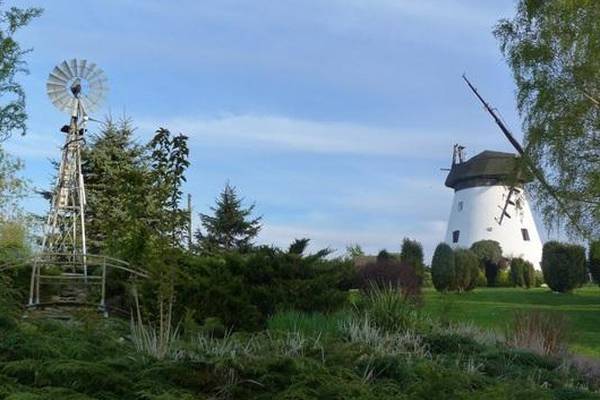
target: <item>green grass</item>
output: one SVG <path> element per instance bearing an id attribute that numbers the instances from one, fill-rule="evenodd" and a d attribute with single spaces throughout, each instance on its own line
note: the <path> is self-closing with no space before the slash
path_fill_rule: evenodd
<path id="1" fill-rule="evenodd" d="M 425 290 L 425 310 L 434 317 L 444 316 L 453 321 L 472 322 L 478 326 L 503 330 L 513 317 L 515 310 L 538 309 L 554 312 L 560 312 L 567 315 L 571 329 L 570 336 L 570 350 L 576 353 L 600 357 L 600 288 L 596 286 L 587 286 L 569 294 L 556 294 L 545 288 L 527 289 L 515 288 L 479 288 L 469 293 L 441 295 L 432 289 Z"/>

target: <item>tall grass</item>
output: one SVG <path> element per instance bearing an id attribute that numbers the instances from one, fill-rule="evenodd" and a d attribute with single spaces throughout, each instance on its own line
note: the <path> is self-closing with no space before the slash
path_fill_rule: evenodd
<path id="1" fill-rule="evenodd" d="M 547 312 L 538 310 L 519 310 L 515 312 L 512 324 L 508 327 L 506 336 L 508 344 L 518 348 L 526 349 L 542 355 L 561 355 L 566 354 L 569 325 L 567 318 L 564 314 Z"/>
<path id="2" fill-rule="evenodd" d="M 410 299 L 403 295 L 400 290 L 390 285 L 376 285 L 372 284 L 362 305 L 363 311 L 369 314 L 371 321 L 381 329 L 392 332 L 405 331 L 416 331 L 425 329 L 428 324 L 428 318 L 421 313 Z"/>

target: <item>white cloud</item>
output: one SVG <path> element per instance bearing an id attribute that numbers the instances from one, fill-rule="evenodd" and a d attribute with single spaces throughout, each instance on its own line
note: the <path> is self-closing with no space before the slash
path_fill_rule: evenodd
<path id="1" fill-rule="evenodd" d="M 299 119 L 279 116 L 239 115 L 232 115 L 219 118 L 176 118 L 166 121 L 163 125 L 176 132 L 182 132 L 188 135 L 192 143 L 207 143 L 227 147 L 249 147 L 261 149 L 287 150 L 311 153 L 386 156 L 397 156 L 409 159 L 447 159 L 453 140 L 458 136 L 443 132 L 425 132 L 376 127 L 343 122 L 328 122 Z M 151 131 L 156 128 L 155 119 L 145 118 L 136 120 L 141 131 Z"/>

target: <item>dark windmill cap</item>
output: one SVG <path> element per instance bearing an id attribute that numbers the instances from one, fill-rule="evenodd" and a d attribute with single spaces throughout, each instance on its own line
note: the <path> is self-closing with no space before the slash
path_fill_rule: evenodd
<path id="1" fill-rule="evenodd" d="M 445 181 L 445 185 L 458 191 L 464 189 L 475 187 L 503 185 L 520 185 L 533 180 L 530 174 L 525 173 L 518 157 L 512 153 L 508 153 L 492 151 L 484 151 L 464 162 L 455 163 L 452 167 Z"/>

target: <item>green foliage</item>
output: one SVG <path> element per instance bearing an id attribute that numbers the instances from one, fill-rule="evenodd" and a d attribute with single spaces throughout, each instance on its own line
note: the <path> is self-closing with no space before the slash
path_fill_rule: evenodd
<path id="1" fill-rule="evenodd" d="M 27 115 L 25 107 L 25 92 L 21 84 L 16 81 L 18 73 L 28 73 L 27 65 L 23 58 L 31 50 L 23 50 L 14 35 L 23 27 L 29 24 L 31 20 L 42 14 L 42 8 L 24 8 L 11 7 L 9 10 L 0 10 L 0 95 L 5 102 L 0 107 L 0 142 L 6 140 L 15 131 L 25 135 Z"/>
<path id="2" fill-rule="evenodd" d="M 513 72 L 517 88 L 517 103 L 520 112 L 523 116 L 527 157 L 531 163 L 546 169 L 545 178 L 549 185 L 542 184 L 539 180 L 534 183 L 534 189 L 547 223 L 557 223 L 561 214 L 568 213 L 569 219 L 563 219 L 572 232 L 584 236 L 597 236 L 600 231 L 600 172 L 597 154 L 600 149 L 600 143 L 597 139 L 600 126 L 598 107 L 588 96 L 598 99 L 600 91 L 600 30 L 597 25 L 600 18 L 600 2 L 587 0 L 559 1 L 519 0 L 516 14 L 512 19 L 500 21 L 495 31 L 503 52 Z M 553 193 L 561 198 L 562 206 L 555 201 Z"/>
<path id="3" fill-rule="evenodd" d="M 499 287 L 511 287 L 512 285 L 511 276 L 509 271 L 505 270 L 500 270 L 497 275 L 496 282 L 496 286 Z"/>
<path id="4" fill-rule="evenodd" d="M 108 118 L 102 126 L 100 133 L 92 137 L 90 144 L 83 153 L 83 171 L 86 181 L 88 208 L 86 224 L 89 249 L 94 253 L 110 255 L 139 263 L 148 248 L 147 238 L 151 235 L 149 223 L 151 203 L 148 202 L 151 183 L 149 169 L 143 147 L 134 143 L 133 138 L 134 130 L 129 119 L 114 121 Z"/>
<path id="5" fill-rule="evenodd" d="M 431 271 L 433 284 L 437 291 L 443 291 L 452 290 L 455 282 L 455 278 L 456 274 L 455 269 L 455 260 L 454 253 L 451 247 L 445 243 L 440 243 L 436 248 L 432 260 Z"/>
<path id="6" fill-rule="evenodd" d="M 0 336 L 0 397 L 7 399 L 66 400 L 117 399 L 205 399 L 212 398 L 269 399 L 352 399 L 363 400 L 455 398 L 515 399 L 596 398 L 584 377 L 555 359 L 503 346 L 488 345 L 456 332 L 445 332 L 429 325 L 411 324 L 408 332 L 391 324 L 391 330 L 383 330 L 369 320 L 350 318 L 343 315 L 303 314 L 287 314 L 277 323 L 278 315 L 271 321 L 278 327 L 267 332 L 227 334 L 221 338 L 199 335 L 175 344 L 176 350 L 169 359 L 158 360 L 138 354 L 126 334 L 126 325 L 102 320 L 89 329 L 76 323 L 25 322 L 4 330 Z M 386 299 L 383 307 L 376 301 L 372 307 L 398 311 L 397 302 Z M 319 325 L 328 327 L 329 334 L 322 334 Z M 46 348 L 39 352 L 31 352 L 35 348 Z M 386 317 L 382 321 L 395 322 Z"/>
<path id="7" fill-rule="evenodd" d="M 524 283 L 526 288 L 528 289 L 534 287 L 536 287 L 536 281 L 535 274 L 536 276 L 536 271 L 532 263 L 528 262 L 525 265 L 523 273 L 524 277 Z"/>
<path id="8" fill-rule="evenodd" d="M 514 258 L 510 261 L 510 280 L 512 286 L 530 288 L 535 285 L 535 270 L 532 263 L 518 257 Z"/>
<path id="9" fill-rule="evenodd" d="M 235 187 L 230 186 L 228 182 L 216 201 L 216 206 L 210 208 L 214 215 L 200 214 L 200 217 L 205 233 L 200 230 L 196 231 L 196 238 L 198 242 L 198 246 L 201 251 L 209 254 L 221 251 L 237 251 L 244 252 L 250 250 L 253 244 L 252 242 L 258 234 L 261 228 L 261 223 L 262 217 L 251 218 L 255 205 L 253 204 L 244 209 L 243 202 L 244 199 L 239 197 Z"/>
<path id="10" fill-rule="evenodd" d="M 307 243 L 301 240 L 295 242 L 288 251 L 265 247 L 257 248 L 250 253 L 241 254 L 232 252 L 224 253 L 218 256 L 206 256 L 183 254 L 176 262 L 180 267 L 183 275 L 176 287 L 178 295 L 178 303 L 194 310 L 194 319 L 201 323 L 205 318 L 213 317 L 219 318 L 227 328 L 255 330 L 264 326 L 268 318 L 280 310 L 293 310 L 311 312 L 326 312 L 335 311 L 348 303 L 348 291 L 355 280 L 355 269 L 350 261 L 325 258 L 329 251 L 325 249 L 312 254 L 303 254 Z M 184 310 L 177 310 L 176 315 L 182 315 Z M 145 296 L 152 296 L 150 290 Z"/>
<path id="11" fill-rule="evenodd" d="M 424 321 L 413 303 L 408 299 L 396 288 L 391 285 L 378 285 L 374 284 L 368 291 L 364 302 L 362 308 L 376 326 L 386 331 L 394 332 L 410 330 L 422 329 Z"/>
<path id="12" fill-rule="evenodd" d="M 21 218 L 22 211 L 20 203 L 26 193 L 28 185 L 26 181 L 18 175 L 23 168 L 23 163 L 19 160 L 14 158 L 0 146 L 0 223 L 17 221 Z M 0 107 L 0 124 L 2 123 L 1 118 L 2 111 Z M 2 128 L 0 125 L 0 137 L 2 134 Z M 0 81 L 2 80 L 0 72 Z M 3 62 L 0 59 L 0 64 Z"/>
<path id="13" fill-rule="evenodd" d="M 189 215 L 187 210 L 180 208 L 180 203 L 183 195 L 182 186 L 186 181 L 185 172 L 190 164 L 189 160 L 188 137 L 182 134 L 174 135 L 167 129 L 159 127 L 149 144 L 152 184 L 151 193 L 157 212 L 151 226 L 159 233 L 160 237 L 173 247 L 183 247 L 188 233 Z"/>
<path id="14" fill-rule="evenodd" d="M 359 257 L 366 255 L 360 245 L 356 244 L 351 244 L 346 247 L 346 257 L 351 260 L 355 260 Z"/>
<path id="15" fill-rule="evenodd" d="M 480 272 L 479 265 L 479 260 L 476 254 L 472 251 L 468 249 L 457 249 L 454 251 L 455 261 L 455 281 L 454 288 L 459 291 L 466 291 L 471 290 L 476 287 Z"/>
<path id="16" fill-rule="evenodd" d="M 588 253 L 588 270 L 591 275 L 593 280 L 596 284 L 600 285 L 600 241 L 597 240 L 590 243 Z"/>
<path id="17" fill-rule="evenodd" d="M 513 258 L 510 263 L 510 278 L 512 286 L 517 287 L 525 287 L 525 279 L 524 274 L 526 267 L 526 261 L 521 258 Z"/>
<path id="18" fill-rule="evenodd" d="M 423 248 L 420 242 L 408 238 L 404 238 L 402 244 L 400 256 L 400 260 L 404 263 L 414 268 L 417 275 L 421 280 L 423 279 L 425 266 L 424 261 Z"/>
<path id="19" fill-rule="evenodd" d="M 12 327 L 16 321 L 20 310 L 17 304 L 17 294 L 12 287 L 12 281 L 5 275 L 0 275 L 0 330 L 6 329 L 8 327 Z"/>
<path id="20" fill-rule="evenodd" d="M 180 208 L 182 193 L 181 187 L 185 181 L 185 172 L 189 164 L 188 158 L 187 137 L 180 135 L 173 136 L 167 129 L 160 128 L 150 142 L 143 147 L 134 143 L 132 122 L 126 118 L 115 122 L 108 118 L 97 136 L 93 137 L 90 145 L 83 154 L 83 169 L 86 181 L 89 207 L 88 234 L 91 251 L 124 259 L 138 265 L 148 264 L 154 247 L 164 246 L 181 247 L 185 244 L 189 220 L 187 212 Z"/>
<path id="21" fill-rule="evenodd" d="M 584 281 L 586 270 L 586 264 L 585 249 L 581 246 L 550 241 L 544 244 L 542 258 L 542 268 L 544 280 L 553 291 L 562 292 L 569 292 L 576 288 L 581 286 Z"/>
<path id="22" fill-rule="evenodd" d="M 500 264 L 502 257 L 502 248 L 498 242 L 491 240 L 482 240 L 472 244 L 471 249 L 477 256 L 480 261 L 480 265 L 485 274 L 488 286 L 496 286 L 498 275 L 500 268 Z"/>
<path id="23" fill-rule="evenodd" d="M 0 264 L 17 260 L 25 257 L 30 253 L 30 249 L 27 237 L 27 229 L 24 223 L 19 221 L 9 221 L 2 223 L 0 221 Z"/>
<path id="24" fill-rule="evenodd" d="M 351 317 L 347 311 L 339 311 L 332 314 L 314 313 L 310 313 L 295 311 L 285 311 L 283 312 L 278 312 L 269 318 L 267 325 L 269 331 L 280 332 L 299 332 L 306 335 L 315 336 L 334 336 L 339 333 L 340 326 Z"/>

